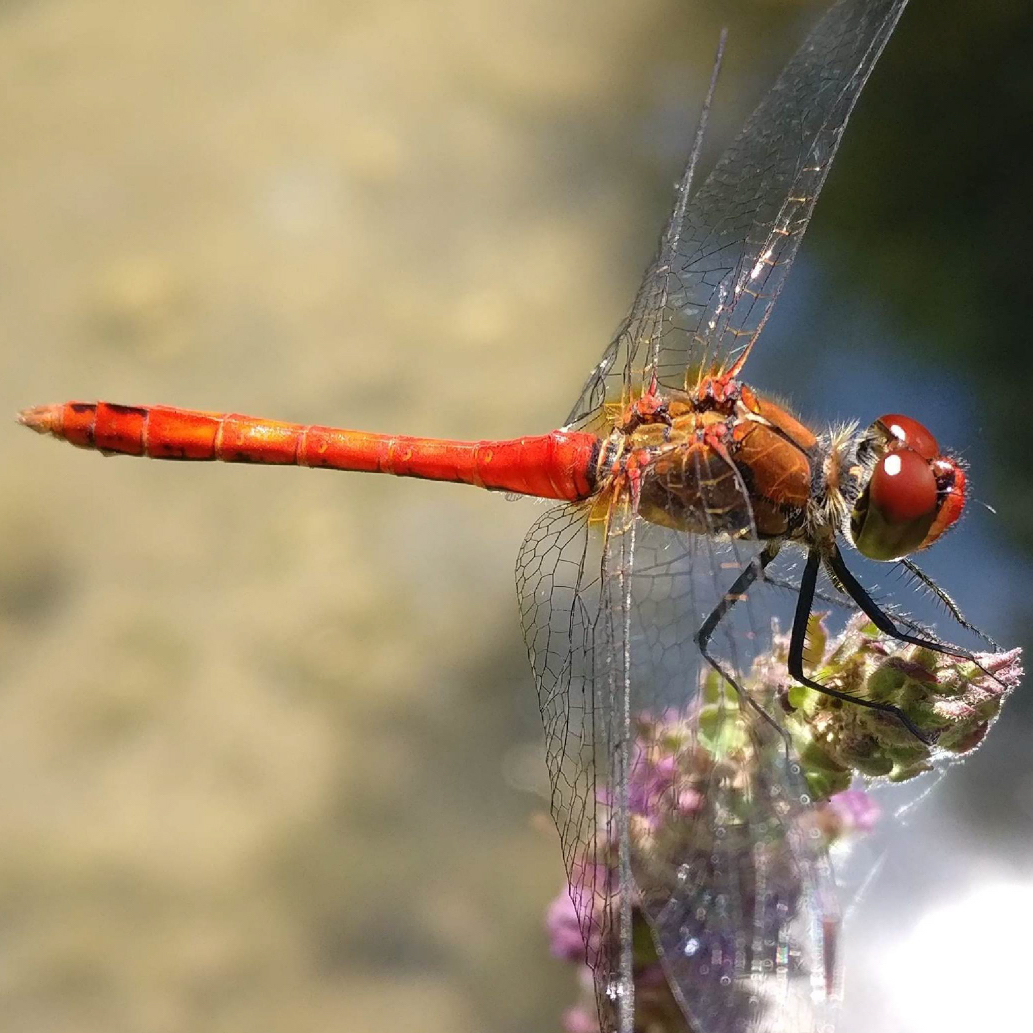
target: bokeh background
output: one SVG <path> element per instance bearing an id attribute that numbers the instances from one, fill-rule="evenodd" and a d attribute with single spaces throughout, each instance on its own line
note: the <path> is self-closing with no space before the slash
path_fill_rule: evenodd
<path id="1" fill-rule="evenodd" d="M 555 1031 L 576 990 L 572 971 L 548 957 L 541 915 L 562 881 L 556 838 L 545 815 L 539 726 L 514 603 L 511 566 L 535 506 L 451 486 L 306 471 L 109 461 L 32 437 L 10 422 L 0 428 L 0 1024 L 6 1033 L 405 1030 L 446 1033 Z M 544 431 L 560 421 L 630 301 L 667 209 L 723 23 L 731 38 L 706 158 L 712 162 L 824 6 L 800 0 L 442 0 L 270 2 L 6 0 L 0 9 L 0 412 L 68 398 L 171 403 L 405 433 L 481 438 Z M 926 565 L 1000 642 L 1030 645 L 1032 521 L 1029 276 L 1033 16 L 1025 0 L 914 0 L 861 101 L 780 305 L 750 375 L 818 420 L 910 411 L 967 456 L 979 505 Z M 1033 914 L 1033 702 L 1020 692 L 980 753 L 943 781 L 905 827 L 853 921 L 844 1031 L 959 1031 L 1022 1000 L 1022 956 Z"/>

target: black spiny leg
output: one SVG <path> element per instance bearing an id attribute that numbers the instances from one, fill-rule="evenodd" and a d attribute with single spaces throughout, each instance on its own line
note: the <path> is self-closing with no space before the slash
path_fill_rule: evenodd
<path id="1" fill-rule="evenodd" d="M 847 568 L 837 548 L 828 559 L 830 570 L 861 609 L 884 634 L 897 640 L 928 649 L 940 654 L 971 662 L 984 674 L 1000 684 L 999 679 L 981 663 L 974 653 L 952 644 L 943 643 L 930 638 L 903 632 L 869 595 Z M 909 570 L 946 605 L 954 618 L 964 627 L 970 630 L 996 649 L 996 644 L 984 634 L 964 619 L 951 599 L 909 561 L 902 561 Z"/>
<path id="2" fill-rule="evenodd" d="M 847 568 L 838 549 L 834 549 L 827 561 L 830 569 L 844 589 L 881 632 L 899 641 L 926 648 L 938 653 L 969 661 L 975 661 L 974 654 L 959 647 L 945 644 L 926 638 L 901 631 L 894 622 L 875 602 Z"/>
<path id="3" fill-rule="evenodd" d="M 904 558 L 898 562 L 930 595 L 939 601 L 957 623 L 980 638 L 995 652 L 1001 651 L 1001 647 L 980 629 L 966 619 L 950 595 L 939 586 L 910 559 Z"/>
<path id="4" fill-rule="evenodd" d="M 784 741 L 788 750 L 790 746 L 788 735 L 779 723 L 766 712 L 709 651 L 708 647 L 710 639 L 722 619 L 745 594 L 749 588 L 763 573 L 765 569 L 775 558 L 779 549 L 779 545 L 769 543 L 742 571 L 733 584 L 703 623 L 695 635 L 695 640 L 704 658 L 736 692 L 740 699 L 745 701 L 766 721 L 772 726 Z"/>
<path id="5" fill-rule="evenodd" d="M 803 670 L 803 656 L 809 619 L 811 614 L 821 557 L 817 549 L 812 549 L 808 554 L 800 584 L 800 590 L 791 635 L 788 659 L 788 669 L 792 678 L 811 689 L 833 698 L 891 715 L 918 739 L 930 746 L 932 741 L 919 730 L 905 713 L 892 704 L 869 700 L 840 691 L 816 682 L 806 676 Z M 915 644 L 938 648 L 922 639 L 900 633 L 890 619 L 876 606 L 846 569 L 837 551 L 830 562 L 833 570 L 845 589 L 882 632 L 896 638 Z M 879 615 L 879 619 L 867 608 L 866 603 Z M 840 566 L 846 574 L 846 579 L 841 575 Z M 855 595 L 855 586 L 861 597 Z"/>

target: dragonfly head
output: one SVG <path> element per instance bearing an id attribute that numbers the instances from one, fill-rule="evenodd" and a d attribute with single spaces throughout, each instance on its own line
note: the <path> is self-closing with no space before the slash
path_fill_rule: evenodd
<path id="1" fill-rule="evenodd" d="M 956 458 L 941 454 L 935 438 L 923 425 L 908 417 L 897 414 L 887 414 L 875 421 L 862 437 L 857 449 L 858 459 L 869 472 L 851 513 L 850 530 L 854 544 L 863 555 L 876 560 L 894 560 L 932 545 L 960 516 L 965 502 L 966 480 L 964 469 Z"/>

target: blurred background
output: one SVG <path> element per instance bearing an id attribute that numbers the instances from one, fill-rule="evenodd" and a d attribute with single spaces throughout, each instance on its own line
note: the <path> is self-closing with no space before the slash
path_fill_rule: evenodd
<path id="1" fill-rule="evenodd" d="M 6 1033 L 388 1030 L 465 1033 L 555 1030 L 576 993 L 574 972 L 548 955 L 541 917 L 563 879 L 555 833 L 545 815 L 540 725 L 518 626 L 511 568 L 536 506 L 452 486 L 294 470 L 110 461 L 33 437 L 8 421 L 0 429 L 0 1019 Z M 713 161 L 825 6 L 801 0 L 477 0 L 277 3 L 6 0 L 0 9 L 0 412 L 71 398 L 167 403 L 396 432 L 472 438 L 537 433 L 557 425 L 629 304 L 660 229 L 693 130 L 721 24 L 731 35 L 705 160 Z M 1030 645 L 1033 487 L 1030 475 L 1029 138 L 1033 115 L 1033 14 L 1025 0 L 914 0 L 864 94 L 779 307 L 751 364 L 751 378 L 817 421 L 908 411 L 967 457 L 977 506 L 925 565 L 1001 643 Z M 1033 904 L 1033 696 L 1020 690 L 980 753 L 947 777 L 904 828 L 851 928 L 844 1031 L 958 1031 L 1016 1003 Z"/>

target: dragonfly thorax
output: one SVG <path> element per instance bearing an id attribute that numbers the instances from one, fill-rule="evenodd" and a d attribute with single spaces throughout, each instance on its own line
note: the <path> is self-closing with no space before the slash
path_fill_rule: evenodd
<path id="1" fill-rule="evenodd" d="M 780 405 L 760 397 L 747 386 L 731 380 L 705 380 L 696 393 L 670 392 L 646 396 L 648 401 L 629 406 L 602 453 L 604 467 L 600 472 L 600 491 L 612 491 L 634 479 L 639 498 L 638 513 L 650 522 L 697 534 L 747 536 L 765 539 L 792 537 L 807 522 L 816 470 L 821 468 L 821 448 L 816 436 Z"/>

